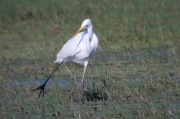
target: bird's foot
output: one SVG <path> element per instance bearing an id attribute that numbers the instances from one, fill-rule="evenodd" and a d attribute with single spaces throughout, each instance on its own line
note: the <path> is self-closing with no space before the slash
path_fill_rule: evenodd
<path id="1" fill-rule="evenodd" d="M 42 94 L 43 99 L 44 97 L 44 91 L 46 83 L 43 83 L 42 85 L 37 88 L 32 90 L 33 91 L 40 90 L 39 97 L 41 96 L 41 92 Z"/>

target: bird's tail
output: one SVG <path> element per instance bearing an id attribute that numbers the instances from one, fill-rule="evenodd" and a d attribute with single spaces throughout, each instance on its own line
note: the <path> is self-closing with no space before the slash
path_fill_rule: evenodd
<path id="1" fill-rule="evenodd" d="M 55 63 L 59 63 L 63 62 L 63 59 L 61 58 L 58 59 L 58 58 L 53 62 Z"/>

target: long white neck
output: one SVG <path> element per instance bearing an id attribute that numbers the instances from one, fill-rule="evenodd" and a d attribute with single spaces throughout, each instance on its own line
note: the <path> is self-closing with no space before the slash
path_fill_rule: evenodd
<path id="1" fill-rule="evenodd" d="M 91 24 L 87 29 L 90 39 L 91 42 L 93 35 L 93 26 Z"/>

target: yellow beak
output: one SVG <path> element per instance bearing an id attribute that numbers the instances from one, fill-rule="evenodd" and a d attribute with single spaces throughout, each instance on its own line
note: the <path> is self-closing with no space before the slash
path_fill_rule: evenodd
<path id="1" fill-rule="evenodd" d="M 78 31 L 74 34 L 72 38 L 74 37 L 80 32 L 84 30 L 84 27 L 80 27 Z"/>

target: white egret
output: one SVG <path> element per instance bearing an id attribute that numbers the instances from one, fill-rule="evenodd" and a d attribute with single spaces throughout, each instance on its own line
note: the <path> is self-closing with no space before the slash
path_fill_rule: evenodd
<path id="1" fill-rule="evenodd" d="M 73 62 L 78 63 L 84 65 L 84 68 L 82 76 L 81 87 L 82 91 L 82 95 L 83 97 L 84 82 L 85 74 L 86 70 L 89 60 L 94 54 L 96 51 L 98 44 L 98 39 L 96 35 L 93 31 L 93 27 L 92 23 L 90 19 L 85 19 L 82 23 L 82 24 L 78 31 L 64 44 L 62 48 L 57 55 L 57 60 L 56 58 L 55 63 L 59 63 L 57 66 L 50 75 L 47 79 L 42 85 L 32 91 L 39 90 L 40 90 L 39 97 L 41 96 L 41 91 L 42 93 L 42 97 L 44 97 L 44 91 L 46 84 L 52 75 L 58 68 L 63 62 Z"/>

